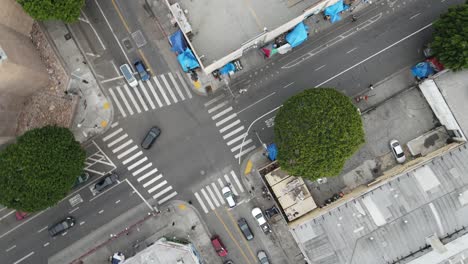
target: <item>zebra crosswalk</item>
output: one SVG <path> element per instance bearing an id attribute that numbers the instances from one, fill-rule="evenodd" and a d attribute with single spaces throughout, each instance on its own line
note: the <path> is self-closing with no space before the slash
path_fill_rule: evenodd
<path id="1" fill-rule="evenodd" d="M 158 201 L 158 204 L 162 204 L 173 198 L 178 194 L 168 182 L 164 178 L 162 174 L 148 159 L 138 145 L 133 142 L 133 140 L 128 138 L 128 134 L 124 133 L 122 128 L 118 128 L 118 123 L 114 123 L 111 127 L 113 129 L 101 140 L 110 148 L 113 154 L 117 154 L 117 159 L 121 161 L 123 165 L 127 166 L 128 170 L 134 178 L 154 199 Z"/>
<path id="2" fill-rule="evenodd" d="M 252 139 L 246 137 L 246 128 L 241 123 L 236 113 L 233 112 L 233 107 L 229 105 L 229 100 L 224 100 L 225 95 L 221 94 L 204 104 L 204 105 L 211 117 L 216 122 L 215 124 L 222 136 L 223 140 L 225 140 L 227 145 L 234 154 L 234 158 L 238 159 L 254 150 L 256 147 Z"/>
<path id="3" fill-rule="evenodd" d="M 236 197 L 245 191 L 244 188 L 239 179 L 234 171 L 229 171 L 231 173 L 225 174 L 223 178 L 218 178 L 216 182 L 212 182 L 193 194 L 201 207 L 205 213 L 209 213 L 209 210 L 206 204 L 208 204 L 209 208 L 213 211 L 218 207 L 227 204 L 221 193 L 221 189 L 225 186 L 229 186 Z"/>
<path id="4" fill-rule="evenodd" d="M 153 110 L 157 108 L 160 108 L 192 98 L 192 94 L 188 86 L 179 72 L 174 74 L 170 72 L 169 73 L 151 77 L 148 81 L 144 82 L 140 80 L 138 86 L 134 88 L 130 87 L 126 84 L 122 86 L 117 86 L 109 89 L 110 96 L 119 113 L 124 117 L 145 111 Z"/>

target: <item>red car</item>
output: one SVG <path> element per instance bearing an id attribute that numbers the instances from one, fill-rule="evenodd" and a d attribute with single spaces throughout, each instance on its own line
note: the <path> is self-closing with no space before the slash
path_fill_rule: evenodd
<path id="1" fill-rule="evenodd" d="M 15 215 L 17 220 L 23 220 L 28 214 L 25 212 L 20 211 L 16 211 Z"/>
<path id="2" fill-rule="evenodd" d="M 215 250 L 219 256 L 223 257 L 227 256 L 228 252 L 228 251 L 223 244 L 219 236 L 215 235 L 211 240 L 213 246 Z"/>

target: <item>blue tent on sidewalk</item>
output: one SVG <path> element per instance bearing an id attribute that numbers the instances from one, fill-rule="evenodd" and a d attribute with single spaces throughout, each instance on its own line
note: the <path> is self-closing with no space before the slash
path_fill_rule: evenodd
<path id="1" fill-rule="evenodd" d="M 268 158 L 272 161 L 276 160 L 278 151 L 277 147 L 275 143 L 270 144 L 267 148 Z"/>
<path id="2" fill-rule="evenodd" d="M 295 26 L 293 30 L 286 35 L 286 40 L 293 48 L 303 43 L 308 37 L 307 32 L 308 34 L 308 27 L 302 22 Z"/>
<path id="3" fill-rule="evenodd" d="M 333 23 L 337 22 L 337 21 L 341 20 L 340 14 L 339 13 L 348 9 L 349 9 L 349 6 L 343 3 L 343 0 L 341 0 L 339 1 L 333 5 L 326 7 L 324 13 L 326 16 L 330 16 L 330 22 Z"/>
<path id="4" fill-rule="evenodd" d="M 236 69 L 235 65 L 231 62 L 227 64 L 220 69 L 220 74 L 229 74 L 231 72 L 235 72 L 236 70 Z"/>
<path id="5" fill-rule="evenodd" d="M 183 53 L 187 48 L 187 44 L 183 34 L 181 30 L 179 30 L 169 37 L 169 38 L 172 48 L 170 49 L 178 54 L 179 54 Z"/>
<path id="6" fill-rule="evenodd" d="M 196 68 L 200 67 L 200 66 L 197 60 L 192 52 L 188 47 L 184 52 L 178 55 L 177 58 L 184 72 L 187 72 Z"/>
<path id="7" fill-rule="evenodd" d="M 434 71 L 430 64 L 427 62 L 421 62 L 411 68 L 411 71 L 414 76 L 420 78 L 420 79 L 425 78 L 426 78 L 430 75 L 434 74 Z"/>

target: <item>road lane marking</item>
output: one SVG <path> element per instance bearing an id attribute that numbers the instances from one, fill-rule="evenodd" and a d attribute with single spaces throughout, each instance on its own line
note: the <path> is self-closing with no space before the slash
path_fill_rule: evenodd
<path id="1" fill-rule="evenodd" d="M 209 194 L 210 194 L 210 196 L 214 202 L 217 208 L 218 207 L 220 206 L 220 204 L 216 198 L 214 194 L 209 185 L 207 185 L 206 188 L 207 189 Z"/>
<path id="2" fill-rule="evenodd" d="M 121 200 L 118 200 L 114 203 L 116 204 L 120 203 Z"/>
<path id="3" fill-rule="evenodd" d="M 175 78 L 173 76 L 171 72 L 168 73 L 170 79 L 174 85 L 176 89 L 176 90 L 181 98 L 183 99 L 181 100 L 185 100 L 185 98 L 181 91 L 179 86 L 175 80 Z"/>
<path id="4" fill-rule="evenodd" d="M 133 143 L 133 140 L 131 139 L 127 141 L 122 144 L 116 148 L 111 151 L 114 153 L 115 153 L 126 147 L 132 143 Z"/>
<path id="5" fill-rule="evenodd" d="M 245 149 L 241 152 L 235 155 L 236 160 L 238 158 L 239 158 L 244 155 L 248 153 L 256 148 L 255 144 L 254 146 L 250 146 L 249 148 Z"/>
<path id="6" fill-rule="evenodd" d="M 225 109 L 213 116 L 212 117 L 213 120 L 215 120 L 220 117 L 229 112 L 233 110 L 233 107 L 229 107 Z"/>
<path id="7" fill-rule="evenodd" d="M 124 95 L 122 91 L 120 86 L 117 86 L 117 90 L 124 103 L 127 108 L 128 112 L 129 110 L 130 115 L 133 115 L 134 114 L 133 110 L 130 105 L 128 101 Z"/>
<path id="8" fill-rule="evenodd" d="M 201 191 L 205 199 L 208 203 L 209 207 L 210 205 L 211 210 L 215 210 L 215 208 L 213 204 L 209 198 L 205 190 L 202 187 Z"/>
<path id="9" fill-rule="evenodd" d="M 153 80 L 154 80 L 157 86 L 165 101 L 167 105 L 170 105 L 171 103 L 168 97 L 165 92 L 156 76 L 153 76 Z"/>
<path id="10" fill-rule="evenodd" d="M 107 141 L 108 140 L 114 136 L 118 134 L 123 131 L 123 128 L 120 128 L 110 134 L 103 138 L 103 142 Z"/>
<path id="11" fill-rule="evenodd" d="M 244 192 L 244 189 L 239 180 L 237 176 L 234 171 L 231 171 L 231 174 L 234 179 L 240 190 L 240 192 Z"/>
<path id="12" fill-rule="evenodd" d="M 227 142 L 228 147 L 229 146 L 243 138 L 246 138 L 244 137 L 248 134 L 246 133 L 245 133 L 241 135 L 236 138 L 231 140 L 232 141 Z"/>
<path id="13" fill-rule="evenodd" d="M 168 186 L 168 187 L 164 189 L 160 192 L 153 196 L 153 199 L 156 199 L 164 194 L 169 191 L 173 189 L 172 186 Z"/>
<path id="14" fill-rule="evenodd" d="M 200 196 L 196 191 L 194 194 L 196 198 L 201 206 L 205 213 L 208 213 L 209 212 L 202 200 Z"/>
<path id="15" fill-rule="evenodd" d="M 143 82 L 140 79 L 139 82 L 140 87 L 141 87 L 146 99 L 147 99 L 150 104 L 151 108 L 154 109 L 156 108 L 147 91 L 146 87 L 145 87 Z"/>
<path id="16" fill-rule="evenodd" d="M 228 184 L 228 185 L 232 190 L 235 196 L 238 196 L 239 195 L 236 189 L 232 183 L 228 175 L 226 174 L 225 173 L 224 178 Z"/>
<path id="17" fill-rule="evenodd" d="M 130 181 L 127 180 L 129 179 L 125 179 L 125 180 L 131 187 L 134 191 L 145 203 L 150 209 L 152 211 L 157 210 L 155 211 L 160 211 L 156 208 L 158 207 L 154 207 L 154 208 L 150 205 L 146 199 L 144 199 L 143 195 L 139 192 L 137 190 Z"/>
<path id="18" fill-rule="evenodd" d="M 62 232 L 61 236 L 64 236 L 69 232 L 67 231 L 63 233 Z"/>
<path id="19" fill-rule="evenodd" d="M 169 93 L 174 101 L 175 104 L 176 102 L 177 104 L 178 100 L 175 95 L 168 83 L 164 75 L 160 75 L 161 78 L 166 87 L 166 88 L 169 92 Z"/>
<path id="20" fill-rule="evenodd" d="M 129 158 L 123 161 L 122 164 L 125 165 L 136 158 L 142 155 L 143 153 L 144 152 L 140 151 L 138 152 Z"/>
<path id="21" fill-rule="evenodd" d="M 276 92 L 272 92 L 272 93 L 260 99 L 248 106 L 236 113 L 238 114 L 244 111 L 257 104 L 273 95 L 277 93 Z"/>
<path id="22" fill-rule="evenodd" d="M 411 20 L 416 17 L 420 15 L 420 13 L 418 13 L 414 15 L 409 18 L 409 20 Z"/>
<path id="23" fill-rule="evenodd" d="M 228 101 L 224 101 L 215 106 L 209 109 L 208 108 L 208 113 L 210 114 L 215 111 L 224 106 L 228 104 Z"/>
<path id="24" fill-rule="evenodd" d="M 252 258 L 254 263 L 258 262 L 257 261 L 257 257 L 253 252 L 249 245 L 247 240 L 238 226 L 237 223 L 234 218 L 232 214 L 227 210 L 226 211 L 230 219 L 234 226 L 236 226 L 239 228 L 235 228 L 240 236 L 241 237 L 242 237 L 245 247 L 247 248 Z"/>
<path id="25" fill-rule="evenodd" d="M 73 210 L 69 211 L 69 214 L 71 214 L 80 208 L 78 207 L 74 208 Z"/>
<path id="26" fill-rule="evenodd" d="M 346 52 L 348 54 L 352 52 L 358 48 L 356 47 Z"/>
<path id="27" fill-rule="evenodd" d="M 165 180 L 155 186 L 149 190 L 148 191 L 149 195 L 150 194 L 156 190 L 167 184 L 167 181 Z"/>
<path id="28" fill-rule="evenodd" d="M 132 102 L 136 109 L 138 113 L 141 113 L 141 109 L 137 103 L 136 100 L 132 94 L 129 87 L 126 85 L 124 85 L 124 89 Z M 132 88 L 136 90 L 138 88 L 134 87 L 136 88 Z"/>
<path id="29" fill-rule="evenodd" d="M 100 44 L 104 51 L 105 49 L 106 51 L 106 48 L 103 42 L 99 36 L 96 30 L 92 24 L 92 23 L 89 22 L 89 19 L 83 11 L 80 13 L 85 17 L 86 21 L 86 22 L 91 28 L 95 34 Z"/>
<path id="30" fill-rule="evenodd" d="M 233 118 L 237 116 L 235 113 L 233 114 L 232 114 L 229 116 L 223 119 L 215 124 L 217 127 L 223 124 Z"/>
<path id="31" fill-rule="evenodd" d="M 178 72 L 176 72 L 176 74 L 182 84 L 182 85 L 184 88 L 190 99 L 192 98 L 192 95 L 187 85 L 183 79 L 180 73 Z"/>
<path id="32" fill-rule="evenodd" d="M 292 82 L 283 87 L 284 88 L 286 88 L 294 84 L 294 82 Z"/>
<path id="33" fill-rule="evenodd" d="M 218 96 L 205 103 L 204 106 L 207 107 L 212 104 L 222 99 L 222 97 L 223 99 L 225 95 L 223 94 L 222 94 Z"/>
<path id="34" fill-rule="evenodd" d="M 80 226 L 86 223 L 84 222 L 86 221 L 83 221 L 79 223 Z"/>
<path id="35" fill-rule="evenodd" d="M 139 149 L 138 148 L 138 146 L 134 145 L 134 146 L 128 149 L 122 153 L 117 156 L 117 159 L 120 159 L 126 156 L 135 150 Z"/>
<path id="36" fill-rule="evenodd" d="M 143 184 L 143 188 L 145 188 L 152 184 L 161 178 L 162 178 L 162 175 L 161 174 L 159 175 L 156 177 L 155 177 L 149 181 Z"/>
<path id="37" fill-rule="evenodd" d="M 130 171 L 142 163 L 148 160 L 148 159 L 149 158 L 145 157 L 143 158 L 138 161 L 134 163 L 126 169 L 128 169 Z"/>
<path id="38" fill-rule="evenodd" d="M 231 149 L 231 152 L 235 152 L 235 151 L 243 146 L 247 145 L 252 142 L 252 139 L 247 139 L 249 140 L 245 141 L 242 143 L 238 145 Z"/>
<path id="39" fill-rule="evenodd" d="M 240 123 L 240 121 L 238 118 L 237 120 L 233 122 L 219 130 L 220 133 L 222 133 L 231 128 L 234 126 L 235 126 Z"/>
<path id="40" fill-rule="evenodd" d="M 13 263 L 13 264 L 17 264 L 21 262 L 34 254 L 34 252 L 30 252 L 29 254 L 25 256 Z"/>
<path id="41" fill-rule="evenodd" d="M 103 209 L 99 211 L 98 214 L 101 214 L 105 211 Z"/>
<path id="42" fill-rule="evenodd" d="M 43 231 L 49 227 L 47 226 L 46 226 L 41 229 L 36 232 L 39 233 Z"/>
<path id="43" fill-rule="evenodd" d="M 121 184 L 123 182 L 118 182 L 118 183 L 113 186 L 112 186 L 103 192 L 100 193 L 89 200 L 89 202 L 90 202 L 98 198 L 106 193 L 110 191 L 114 188 Z M 125 180 L 127 180 L 126 178 Z"/>
<path id="44" fill-rule="evenodd" d="M 314 70 L 315 71 L 317 71 L 325 67 L 327 65 L 323 65 L 319 67 Z"/>
<path id="45" fill-rule="evenodd" d="M 211 183 L 211 184 L 213 188 L 221 203 L 222 204 L 224 205 L 225 203 L 224 199 L 221 194 L 215 183 Z"/>
<path id="46" fill-rule="evenodd" d="M 174 191 L 174 192 L 162 199 L 158 201 L 158 204 L 161 204 L 167 201 L 177 195 L 178 193 Z"/>
<path id="47" fill-rule="evenodd" d="M 44 244 L 43 243 L 43 247 L 47 247 L 50 243 L 48 242 Z"/>
<path id="48" fill-rule="evenodd" d="M 143 171 L 152 166 L 152 165 L 151 161 L 150 163 L 148 163 L 144 166 L 132 173 L 133 176 L 137 176 L 139 174 Z M 156 170 L 157 172 L 157 169 Z"/>
<path id="49" fill-rule="evenodd" d="M 10 215 L 16 212 L 14 211 L 16 210 L 13 210 L 11 211 L 7 214 L 0 218 L 0 221 L 4 219 Z"/>
<path id="50" fill-rule="evenodd" d="M 225 140 L 238 133 L 245 129 L 245 127 L 243 126 L 241 126 L 239 127 L 234 130 L 223 136 L 224 141 Z"/>
<path id="51" fill-rule="evenodd" d="M 155 167 L 154 169 L 145 174 L 137 179 L 138 182 L 140 182 L 147 178 L 148 177 L 152 175 L 158 171 Z M 161 177 L 163 176 L 160 173 L 159 176 L 156 176 L 160 178 Z"/>
<path id="52" fill-rule="evenodd" d="M 14 245 L 9 248 L 4 251 L 8 252 L 14 249 L 15 247 L 16 249 L 16 245 Z"/>
<path id="53" fill-rule="evenodd" d="M 123 117 L 126 117 L 127 116 L 123 108 L 114 92 L 112 88 L 110 88 L 109 91 L 111 95 L 114 100 L 114 101 L 117 106 L 117 107 L 121 113 Z"/>
<path id="54" fill-rule="evenodd" d="M 236 239 L 234 237 L 230 230 L 230 228 L 228 228 L 226 224 L 221 218 L 215 210 L 214 212 L 215 214 L 218 219 L 222 224 L 224 228 L 230 237 L 231 239 L 236 245 L 240 251 L 242 255 L 246 261 L 246 263 L 251 263 L 249 259 L 247 257 L 245 253 L 238 243 Z"/>

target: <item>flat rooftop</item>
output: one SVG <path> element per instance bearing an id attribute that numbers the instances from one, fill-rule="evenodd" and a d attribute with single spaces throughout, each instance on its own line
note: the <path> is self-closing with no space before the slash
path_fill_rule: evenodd
<path id="1" fill-rule="evenodd" d="M 179 3 L 182 9 L 189 11 L 186 15 L 188 21 L 192 28 L 193 35 L 191 42 L 197 55 L 201 57 L 203 65 L 208 65 L 241 47 L 242 43 L 247 41 L 264 32 L 264 28 L 271 30 L 301 15 L 305 9 L 320 1 L 321 0 L 249 0 L 231 1 L 209 0 L 183 0 L 177 1 L 173 0 L 169 0 L 169 4 Z"/>
<path id="2" fill-rule="evenodd" d="M 196 264 L 200 264 L 194 254 L 194 249 L 192 244 L 188 244 L 184 245 L 178 243 L 174 243 L 163 238 L 154 243 L 153 245 L 149 246 L 132 257 L 125 260 L 125 264 L 164 264 L 173 263 Z"/>
<path id="3" fill-rule="evenodd" d="M 313 264 L 344 263 L 368 264 L 385 263 L 393 263 L 400 259 L 400 263 L 406 263 L 428 253 L 433 252 L 431 247 L 427 247 L 426 238 L 436 234 L 445 243 L 466 233 L 468 224 L 468 149 L 466 144 L 455 148 L 442 155 L 438 156 L 417 168 L 395 177 L 390 181 L 371 190 L 363 195 L 345 203 L 322 215 L 301 224 L 291 230 L 297 241 Z"/>

